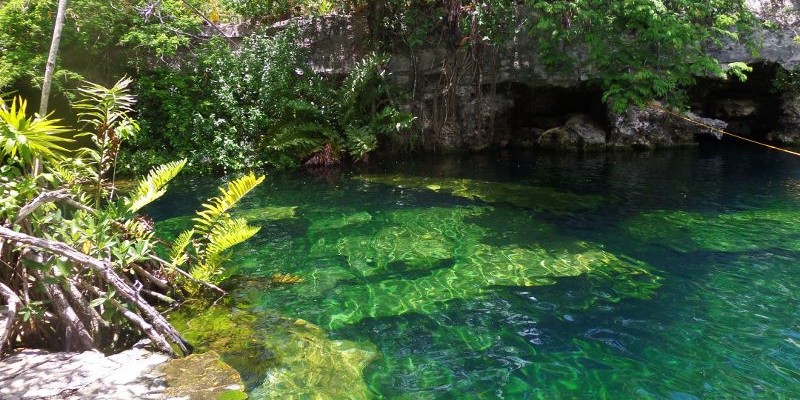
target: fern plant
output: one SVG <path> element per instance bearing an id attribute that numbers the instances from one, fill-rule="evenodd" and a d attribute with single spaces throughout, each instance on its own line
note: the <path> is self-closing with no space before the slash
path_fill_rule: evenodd
<path id="1" fill-rule="evenodd" d="M 145 178 L 139 181 L 136 187 L 125 200 L 127 212 L 134 213 L 153 201 L 161 197 L 166 191 L 166 185 L 171 180 L 182 170 L 186 163 L 186 159 L 173 161 L 154 168 L 150 172 Z"/>
<path id="2" fill-rule="evenodd" d="M 174 267 L 179 267 L 187 262 L 192 254 L 197 260 L 189 271 L 192 277 L 198 280 L 211 283 L 218 283 L 222 278 L 223 264 L 229 257 L 229 249 L 255 235 L 261 228 L 248 225 L 246 218 L 233 218 L 229 212 L 242 198 L 264 180 L 264 176 L 257 176 L 251 173 L 234 180 L 220 188 L 220 195 L 210 199 L 197 211 L 193 228 L 181 233 L 173 244 L 170 253 L 170 258 Z M 189 284 L 186 288 L 191 291 L 195 291 L 196 287 Z"/>

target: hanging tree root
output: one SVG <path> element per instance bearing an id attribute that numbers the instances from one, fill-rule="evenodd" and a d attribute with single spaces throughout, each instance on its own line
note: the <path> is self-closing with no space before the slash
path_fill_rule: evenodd
<path id="1" fill-rule="evenodd" d="M 10 241 L 50 253 L 57 256 L 64 257 L 79 265 L 87 267 L 97 274 L 100 279 L 113 287 L 118 295 L 126 302 L 134 305 L 141 315 L 132 311 L 123 314 L 132 324 L 149 336 L 157 335 L 158 340 L 154 340 L 154 344 L 161 350 L 171 355 L 175 355 L 168 343 L 174 344 L 179 349 L 181 354 L 186 355 L 191 354 L 191 346 L 160 313 L 141 297 L 139 291 L 128 284 L 125 279 L 115 272 L 111 263 L 94 258 L 78 251 L 63 243 L 39 238 L 12 230 L 0 225 L 0 237 Z M 91 338 L 84 326 L 83 332 L 78 329 L 83 325 L 72 309 L 73 316 L 68 315 L 70 307 L 62 307 L 57 305 L 56 310 L 62 318 L 66 317 L 70 326 L 74 321 L 79 341 L 83 344 L 84 332 Z M 54 303 L 60 303 L 59 294 L 63 297 L 64 293 L 57 286 L 50 284 L 55 287 L 46 289 Z M 151 328 L 141 322 L 149 324 Z"/>

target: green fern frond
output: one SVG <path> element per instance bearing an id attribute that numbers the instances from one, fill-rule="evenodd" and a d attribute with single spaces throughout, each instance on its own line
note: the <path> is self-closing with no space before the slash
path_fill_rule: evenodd
<path id="1" fill-rule="evenodd" d="M 195 230 L 202 234 L 209 234 L 217 224 L 226 220 L 227 212 L 242 198 L 265 179 L 264 175 L 257 177 L 252 173 L 250 173 L 230 182 L 224 187 L 220 188 L 221 195 L 213 198 L 201 206 L 202 210 L 197 212 L 197 217 L 193 219 L 195 222 Z"/>
<path id="2" fill-rule="evenodd" d="M 186 163 L 186 159 L 173 161 L 154 168 L 150 172 L 147 176 L 139 182 L 136 188 L 127 200 L 128 207 L 128 211 L 132 213 L 137 211 L 146 205 L 159 198 L 166 192 L 166 185 L 172 179 L 182 170 Z"/>
<path id="3" fill-rule="evenodd" d="M 170 250 L 170 260 L 174 268 L 184 264 L 188 261 L 188 256 L 185 251 L 187 247 L 191 244 L 195 231 L 191 229 L 181 233 L 174 242 Z"/>
<path id="4" fill-rule="evenodd" d="M 214 277 L 219 275 L 221 271 L 221 259 L 209 259 L 204 262 L 196 265 L 195 267 L 191 269 L 190 274 L 194 279 L 205 282 L 213 283 L 217 283 L 219 281 Z"/>
<path id="5" fill-rule="evenodd" d="M 205 250 L 205 257 L 211 258 L 238 244 L 243 242 L 250 238 L 260 231 L 260 227 L 253 227 L 248 225 L 246 219 L 242 218 L 236 219 L 229 219 L 217 224 L 209 235 L 208 244 Z"/>

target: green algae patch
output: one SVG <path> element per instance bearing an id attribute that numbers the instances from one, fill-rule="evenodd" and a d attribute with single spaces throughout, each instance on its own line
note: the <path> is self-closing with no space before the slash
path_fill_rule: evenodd
<path id="1" fill-rule="evenodd" d="M 329 340 L 322 329 L 307 322 L 264 313 L 249 312 L 220 306 L 215 306 L 203 311 L 186 309 L 172 315 L 170 320 L 188 340 L 200 350 L 218 352 L 224 361 L 240 371 L 248 387 L 254 388 L 251 399 L 271 399 L 342 398 L 365 399 L 370 397 L 362 377 L 364 368 L 379 355 L 373 344 L 339 340 Z"/>
<path id="2" fill-rule="evenodd" d="M 341 340 L 329 340 L 320 328 L 303 320 L 294 320 L 267 334 L 267 340 L 275 345 L 276 356 L 280 361 L 278 366 L 267 371 L 266 378 L 261 386 L 252 391 L 253 399 L 369 399 L 371 395 L 362 377 L 364 368 L 379 355 L 374 345 Z"/>
<path id="3" fill-rule="evenodd" d="M 593 279 L 611 279 L 618 283 L 613 286 L 619 297 L 649 298 L 659 286 L 659 280 L 644 263 L 619 257 L 590 244 L 581 243 L 582 251 L 548 250 L 541 247 L 495 247 L 482 244 L 474 244 L 458 255 L 452 267 L 438 269 L 425 276 L 414 279 L 404 277 L 366 283 L 365 287 L 354 287 L 340 293 L 336 303 L 329 303 L 330 327 L 334 329 L 358 322 L 364 318 L 400 315 L 412 312 L 429 314 L 442 309 L 448 301 L 459 299 L 472 299 L 483 295 L 498 286 L 530 287 L 554 284 L 558 278 L 585 275 L 589 275 Z M 368 305 L 367 307 L 353 307 L 354 303 Z"/>
<path id="4" fill-rule="evenodd" d="M 399 174 L 390 175 L 365 175 L 357 178 L 368 182 L 445 193 L 472 200 L 479 200 L 489 203 L 506 203 L 519 207 L 552 212 L 565 212 L 597 208 L 602 200 L 600 196 L 581 195 L 559 191 L 545 187 L 512 183 L 482 181 L 469 179 L 426 177 L 422 177 Z"/>
<path id="5" fill-rule="evenodd" d="M 464 222 L 465 218 L 482 214 L 488 208 L 472 207 L 460 208 L 435 208 L 392 211 L 377 218 L 376 230 L 370 230 L 362 234 L 346 235 L 350 232 L 322 232 L 311 249 L 311 256 L 324 256 L 333 254 L 346 257 L 348 266 L 354 271 L 356 276 L 368 276 L 400 269 L 426 269 L 431 265 L 443 260 L 451 259 L 460 248 L 474 243 L 486 233 L 477 225 Z"/>
<path id="6" fill-rule="evenodd" d="M 316 231 L 321 231 L 335 229 L 340 229 L 348 226 L 366 223 L 372 221 L 372 215 L 367 212 L 356 212 L 358 213 L 322 217 L 312 221 L 308 229 L 313 232 Z"/>
<path id="7" fill-rule="evenodd" d="M 165 375 L 166 387 L 165 394 L 167 398 L 183 398 L 193 400 L 220 399 L 246 399 L 247 395 L 243 392 L 244 386 L 239 373 L 221 360 L 219 354 L 213 351 L 190 355 L 184 358 L 172 360 L 159 368 Z"/>
<path id="8" fill-rule="evenodd" d="M 296 217 L 297 210 L 297 206 L 287 206 L 283 207 L 279 206 L 269 206 L 264 207 L 245 209 L 238 209 L 233 211 L 232 215 L 237 218 L 244 218 L 250 221 L 267 221 L 287 219 L 291 219 Z"/>
<path id="9" fill-rule="evenodd" d="M 477 223 L 492 218 L 495 211 L 492 207 L 465 206 L 403 209 L 374 214 L 368 222 L 365 218 L 358 224 L 344 226 L 325 224 L 328 228 L 308 232 L 311 245 L 308 257 L 338 263 L 313 272 L 329 277 L 323 284 L 312 276 L 308 284 L 302 283 L 278 293 L 268 293 L 259 301 L 260 293 L 255 293 L 255 302 L 291 302 L 289 314 L 310 312 L 327 328 L 338 329 L 368 318 L 390 317 L 410 313 L 430 314 L 446 308 L 448 301 L 477 298 L 499 287 L 530 287 L 554 284 L 559 278 L 581 276 L 594 280 L 613 281 L 611 297 L 617 299 L 626 297 L 649 298 L 660 285 L 659 280 L 644 263 L 609 253 L 595 244 L 550 236 L 546 248 L 538 237 L 529 237 L 526 245 L 507 245 L 505 239 L 493 242 L 494 232 Z M 536 222 L 529 216 L 520 216 L 521 223 L 529 223 L 533 226 L 527 231 L 535 235 L 550 231 L 546 225 Z M 512 237 L 523 236 L 524 230 L 520 225 Z"/>
<path id="10" fill-rule="evenodd" d="M 703 250 L 726 252 L 742 252 L 774 248 L 800 252 L 800 211 L 766 210 L 758 210 L 735 212 L 720 214 L 705 214 L 681 211 L 672 211 L 662 210 L 641 215 L 628 221 L 626 227 L 635 237 L 648 242 L 656 243 L 684 252 Z"/>

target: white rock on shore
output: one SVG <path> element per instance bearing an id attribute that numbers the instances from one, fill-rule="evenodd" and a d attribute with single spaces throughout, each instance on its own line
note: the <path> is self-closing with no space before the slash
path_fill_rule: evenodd
<path id="1" fill-rule="evenodd" d="M 169 360 L 167 356 L 142 349 L 135 348 L 107 357 L 98 352 L 70 353 L 51 353 L 43 350 L 27 349 L 16 353 L 0 362 L 0 398 L 5 400 L 26 399 L 164 399 L 166 386 L 163 373 L 156 368 Z"/>

